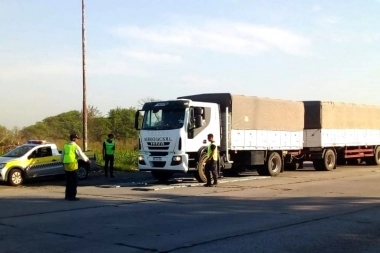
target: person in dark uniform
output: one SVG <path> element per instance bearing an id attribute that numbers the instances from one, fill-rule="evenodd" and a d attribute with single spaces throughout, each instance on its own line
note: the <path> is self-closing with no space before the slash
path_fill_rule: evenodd
<path id="1" fill-rule="evenodd" d="M 112 134 L 108 134 L 108 139 L 104 141 L 103 146 L 103 159 L 105 162 L 104 170 L 105 172 L 105 177 L 108 177 L 108 165 L 109 167 L 110 177 L 113 178 L 114 178 L 113 171 L 114 162 L 115 146 L 114 135 Z"/>
<path id="2" fill-rule="evenodd" d="M 217 166 L 218 156 L 217 147 L 214 142 L 213 135 L 214 134 L 208 134 L 208 142 L 209 140 L 210 144 L 208 147 L 207 154 L 207 158 L 205 168 L 207 183 L 203 186 L 208 187 L 216 186 L 218 182 L 217 170 Z M 212 175 L 213 182 L 211 185 L 211 176 Z"/>

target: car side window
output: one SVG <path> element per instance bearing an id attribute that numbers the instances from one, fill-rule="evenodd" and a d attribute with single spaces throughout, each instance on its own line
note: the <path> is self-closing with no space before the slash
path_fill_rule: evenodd
<path id="1" fill-rule="evenodd" d="M 51 147 L 41 147 L 43 148 L 38 148 L 35 152 L 35 156 L 36 158 L 41 157 L 45 157 L 52 156 L 52 151 Z"/>

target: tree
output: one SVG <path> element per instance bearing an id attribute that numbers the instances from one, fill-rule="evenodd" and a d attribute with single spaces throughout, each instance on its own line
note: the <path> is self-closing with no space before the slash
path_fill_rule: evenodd
<path id="1" fill-rule="evenodd" d="M 48 137 L 46 134 L 49 130 L 48 131 L 48 126 L 46 123 L 42 122 L 37 122 L 36 124 L 23 128 L 20 132 L 20 137 L 24 139 L 44 139 Z"/>
<path id="2" fill-rule="evenodd" d="M 145 98 L 139 99 L 138 102 L 138 108 L 142 108 L 144 104 L 150 102 L 155 102 L 160 100 L 152 97 L 147 97 Z"/>
<path id="3" fill-rule="evenodd" d="M 132 107 L 128 108 L 121 108 L 119 107 L 115 109 L 111 109 L 108 114 L 108 118 L 111 125 L 110 129 L 113 134 L 119 139 L 136 138 L 138 137 L 138 132 L 134 129 L 135 115 L 137 110 L 136 109 Z"/>
<path id="4" fill-rule="evenodd" d="M 82 115 L 79 111 L 74 110 L 67 112 L 55 116 L 49 117 L 42 121 L 48 126 L 47 131 L 45 135 L 55 140 L 59 139 L 66 140 L 71 133 L 76 133 L 80 135 L 82 134 Z"/>
<path id="5" fill-rule="evenodd" d="M 10 133 L 8 129 L 4 126 L 0 125 L 0 144 L 5 144 L 5 142 L 9 139 L 9 135 Z"/>
<path id="6" fill-rule="evenodd" d="M 90 118 L 88 122 L 88 132 L 89 140 L 99 142 L 104 140 L 107 135 L 111 132 L 111 125 L 110 121 L 106 118 L 102 117 L 97 117 L 95 118 Z"/>

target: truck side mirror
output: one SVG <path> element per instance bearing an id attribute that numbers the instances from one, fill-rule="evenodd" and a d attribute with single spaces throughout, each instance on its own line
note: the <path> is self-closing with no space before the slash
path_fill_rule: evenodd
<path id="1" fill-rule="evenodd" d="M 140 125 L 141 127 L 140 120 L 142 119 L 145 112 L 140 110 L 138 110 L 135 115 L 135 128 L 136 130 L 140 130 Z"/>
<path id="2" fill-rule="evenodd" d="M 202 123 L 203 119 L 201 115 L 196 115 L 195 118 L 195 128 L 197 128 L 202 127 Z"/>

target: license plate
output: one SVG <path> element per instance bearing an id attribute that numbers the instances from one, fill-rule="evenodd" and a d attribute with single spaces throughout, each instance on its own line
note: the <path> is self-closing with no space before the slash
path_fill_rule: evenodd
<path id="1" fill-rule="evenodd" d="M 162 158 L 160 157 L 153 157 L 153 161 L 162 161 Z"/>

